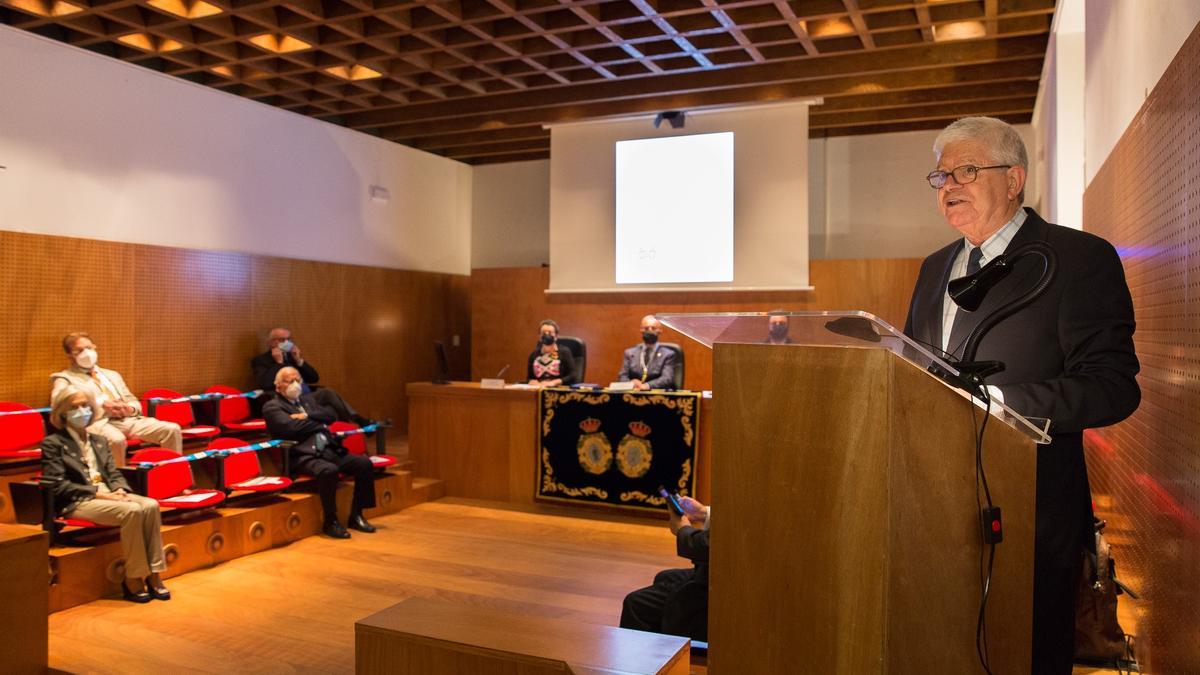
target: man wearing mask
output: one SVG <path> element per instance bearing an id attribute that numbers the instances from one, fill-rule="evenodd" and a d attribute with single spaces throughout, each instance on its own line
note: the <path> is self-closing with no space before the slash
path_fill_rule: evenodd
<path id="1" fill-rule="evenodd" d="M 268 337 L 268 351 L 253 358 L 251 364 L 255 383 L 258 388 L 267 393 L 273 389 L 277 372 L 284 367 L 292 367 L 297 369 L 303 379 L 303 393 L 309 393 L 310 389 L 308 385 L 317 383 L 319 379 L 318 371 L 305 360 L 299 347 L 292 339 L 292 333 L 288 328 L 278 327 L 270 330 Z"/>
<path id="2" fill-rule="evenodd" d="M 313 394 L 318 403 L 333 410 L 338 421 L 352 422 L 362 427 L 374 422 L 370 419 L 360 415 L 334 390 L 327 387 L 314 390 L 308 385 L 317 383 L 319 375 L 315 368 L 303 358 L 300 349 L 292 339 L 292 332 L 286 328 L 273 328 L 269 334 L 269 351 L 252 358 L 251 365 L 257 388 L 267 393 L 274 389 L 278 374 L 283 368 L 294 368 L 299 374 L 302 394 Z"/>
<path id="3" fill-rule="evenodd" d="M 150 444 L 181 452 L 182 448 L 181 427 L 177 424 L 144 416 L 140 401 L 131 392 L 120 374 L 115 371 L 98 367 L 98 349 L 87 332 L 73 332 L 63 338 L 62 347 L 69 360 L 68 368 L 50 375 L 51 391 L 49 399 L 53 401 L 70 385 L 88 393 L 97 404 L 97 416 L 87 428 L 88 433 L 104 437 L 108 442 L 110 451 L 118 467 L 124 465 L 128 437 L 137 437 Z"/>
<path id="4" fill-rule="evenodd" d="M 302 378 L 296 368 L 288 366 L 280 369 L 275 377 L 274 387 L 276 394 L 263 406 L 263 415 L 272 438 L 294 441 L 290 459 L 293 473 L 310 475 L 315 478 L 324 514 L 323 532 L 332 538 L 349 539 L 350 534 L 337 517 L 336 491 L 340 473 L 353 477 L 355 484 L 348 526 L 361 532 L 370 533 L 376 530 L 362 515 L 363 509 L 375 507 L 374 472 L 370 460 L 365 456 L 349 454 L 328 426 L 338 419 L 333 409 L 317 400 L 314 394 L 303 392 Z"/>
<path id="5" fill-rule="evenodd" d="M 766 344 L 793 344 L 793 340 L 788 337 L 789 326 L 790 322 L 786 310 L 772 310 L 768 315 L 768 338 L 763 342 Z"/>
<path id="6" fill-rule="evenodd" d="M 660 346 L 657 342 L 662 329 L 660 322 L 652 315 L 647 315 L 641 320 L 642 343 L 626 349 L 623 355 L 623 365 L 617 380 L 622 382 L 631 381 L 635 390 L 664 389 L 672 388 L 674 384 L 675 352 Z"/>

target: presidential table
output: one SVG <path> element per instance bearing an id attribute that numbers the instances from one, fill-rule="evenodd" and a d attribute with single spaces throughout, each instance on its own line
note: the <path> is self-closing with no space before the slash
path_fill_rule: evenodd
<path id="1" fill-rule="evenodd" d="M 424 476 L 444 480 L 447 496 L 492 500 L 521 504 L 534 504 L 541 454 L 541 431 L 539 425 L 539 391 L 532 389 L 487 389 L 474 382 L 454 382 L 446 386 L 421 382 L 407 384 L 409 403 L 409 455 Z M 708 428 L 713 399 L 696 397 L 700 402 L 695 433 L 696 455 L 693 470 L 695 496 L 702 501 L 708 500 L 710 444 Z M 661 393 L 610 393 L 614 397 L 664 397 Z M 614 452 L 618 451 L 624 430 L 612 442 Z M 601 395 L 599 392 L 579 392 L 584 395 Z M 596 413 L 603 422 L 604 413 Z"/>

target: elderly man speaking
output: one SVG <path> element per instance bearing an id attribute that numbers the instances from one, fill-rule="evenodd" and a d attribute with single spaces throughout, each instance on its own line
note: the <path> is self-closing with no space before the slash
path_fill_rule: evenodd
<path id="1" fill-rule="evenodd" d="M 993 288 L 977 311 L 962 313 L 946 294 L 948 281 L 976 271 L 998 255 L 1029 242 L 1042 241 L 1057 253 L 1058 273 L 1043 295 L 1031 304 L 998 324 L 978 345 L 977 359 L 1002 361 L 1007 369 L 988 379 L 990 395 L 1025 416 L 1050 418 L 1052 443 L 1038 446 L 1033 611 L 1033 673 L 1068 674 L 1072 671 L 1074 608 L 1081 554 L 1092 526 L 1091 504 L 1082 440 L 1083 429 L 1113 424 L 1129 416 L 1139 406 L 1140 392 L 1135 376 L 1139 369 L 1132 339 L 1135 326 L 1132 303 L 1120 260 L 1112 245 L 1097 236 L 1045 222 L 1033 209 L 1022 208 L 1028 161 L 1024 144 L 1014 127 L 994 118 L 976 117 L 957 120 L 941 132 L 934 143 L 937 166 L 926 178 L 936 193 L 938 209 L 962 238 L 924 259 L 912 297 L 904 333 L 957 356 L 971 330 L 996 309 L 1024 293 L 1040 279 L 1041 262 L 1027 257 L 1016 262 L 1010 276 Z"/>

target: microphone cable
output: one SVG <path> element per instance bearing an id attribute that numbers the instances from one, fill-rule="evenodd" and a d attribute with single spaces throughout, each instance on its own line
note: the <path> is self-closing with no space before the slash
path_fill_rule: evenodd
<path id="1" fill-rule="evenodd" d="M 986 619 L 986 607 L 990 593 L 996 544 L 983 541 L 981 531 L 981 541 L 979 569 L 981 588 L 980 601 L 976 627 L 976 649 L 980 664 L 987 675 L 992 675 L 988 650 Z M 976 499 L 981 518 L 981 528 L 989 526 L 982 519 L 984 507 L 989 514 L 994 507 L 983 461 L 983 440 L 990 414 L 991 398 L 986 388 L 982 388 L 985 404 L 985 413 L 982 423 L 978 423 L 975 448 L 976 482 Z M 977 423 L 975 407 L 972 403 L 971 410 L 973 428 Z M 984 563 L 985 551 L 987 555 L 986 567 Z"/>

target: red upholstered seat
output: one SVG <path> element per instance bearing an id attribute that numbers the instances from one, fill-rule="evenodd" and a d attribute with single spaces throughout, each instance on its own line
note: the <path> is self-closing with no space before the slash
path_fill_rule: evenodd
<path id="1" fill-rule="evenodd" d="M 199 509 L 217 505 L 225 499 L 225 494 L 218 490 L 193 489 L 195 484 L 190 462 L 185 461 L 162 463 L 168 460 L 180 458 L 180 454 L 164 448 L 151 448 L 135 453 L 129 458 L 129 463 L 134 466 L 143 463 L 156 463 L 146 473 L 146 495 L 158 501 L 160 505 L 182 509 Z"/>
<path id="2" fill-rule="evenodd" d="M 341 442 L 350 454 L 368 456 L 375 469 L 381 470 L 396 463 L 397 458 L 387 455 L 367 455 L 366 446 L 365 434 L 356 434 L 342 437 Z M 354 431 L 361 428 L 357 425 L 349 422 L 335 422 L 329 426 L 331 431 L 336 432 Z"/>
<path id="3" fill-rule="evenodd" d="M 184 439 L 207 438 L 219 435 L 220 429 L 214 426 L 200 425 L 195 425 L 195 420 L 190 400 L 176 403 L 159 402 L 154 407 L 153 417 L 165 421 L 174 422 L 180 425 Z M 145 392 L 142 399 L 143 411 L 149 414 L 151 407 L 149 401 L 156 398 L 167 399 L 182 398 L 181 394 L 173 390 L 161 388 L 155 388 Z"/>
<path id="4" fill-rule="evenodd" d="M 292 484 L 292 480 L 286 477 L 276 476 L 263 476 L 257 451 L 233 454 L 223 458 L 224 486 L 226 490 L 273 492 L 285 489 Z M 216 438 L 207 445 L 207 450 L 218 450 L 242 447 L 246 445 L 243 440 L 232 438 Z"/>
<path id="5" fill-rule="evenodd" d="M 0 415 L 0 459 L 35 459 L 40 457 L 39 445 L 45 434 L 45 427 L 42 416 L 39 412 L 24 404 L 12 402 L 0 402 L 0 412 L 17 413 Z"/>
<path id="6" fill-rule="evenodd" d="M 238 397 L 217 399 L 218 423 L 228 431 L 266 431 L 266 425 L 262 418 L 251 418 L 250 406 L 247 398 Z M 215 385 L 207 389 L 205 393 L 215 393 L 231 395 L 243 393 L 235 388 L 223 385 Z"/>

